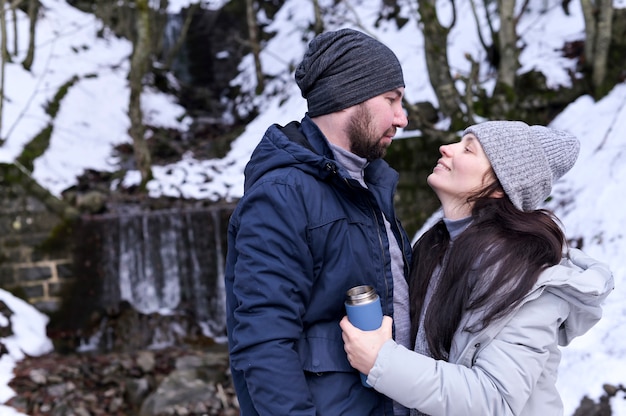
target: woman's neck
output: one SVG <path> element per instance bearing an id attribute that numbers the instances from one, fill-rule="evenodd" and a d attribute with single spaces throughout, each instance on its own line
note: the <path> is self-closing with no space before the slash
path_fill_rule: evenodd
<path id="1" fill-rule="evenodd" d="M 454 203 L 444 203 L 442 200 L 442 206 L 444 217 L 450 220 L 457 220 L 465 218 L 470 216 L 472 211 L 471 205 L 467 203 L 459 203 L 459 201 L 455 201 Z"/>

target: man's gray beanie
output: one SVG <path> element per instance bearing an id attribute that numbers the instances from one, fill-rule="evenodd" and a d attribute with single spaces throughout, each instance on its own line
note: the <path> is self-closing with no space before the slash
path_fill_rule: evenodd
<path id="1" fill-rule="evenodd" d="M 489 121 L 468 127 L 463 134 L 473 133 L 481 144 L 505 192 L 514 205 L 522 211 L 531 211 L 537 209 L 551 193 L 552 184 L 572 168 L 578 156 L 580 146 L 579 142 L 575 137 L 568 133 L 537 125 L 530 126 L 520 121 Z"/>
<path id="2" fill-rule="evenodd" d="M 309 116 L 314 117 L 338 111 L 360 103 L 383 93 L 405 86 L 401 66 L 395 54 L 386 46 L 377 40 L 361 32 L 350 29 L 342 29 L 337 31 L 324 33 L 316 37 L 310 42 L 308 50 L 295 72 L 295 78 L 304 98 L 307 99 Z"/>

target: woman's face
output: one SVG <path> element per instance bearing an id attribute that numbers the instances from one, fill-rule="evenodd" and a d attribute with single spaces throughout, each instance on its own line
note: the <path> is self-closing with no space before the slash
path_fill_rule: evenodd
<path id="1" fill-rule="evenodd" d="M 427 178 L 427 182 L 436 193 L 442 204 L 445 213 L 447 209 L 457 211 L 457 217 L 466 216 L 471 213 L 471 207 L 467 202 L 467 198 L 491 183 L 495 178 L 491 165 L 478 139 L 472 134 L 467 134 L 459 142 L 440 146 L 440 152 L 442 156 L 438 161 L 433 171 Z"/>

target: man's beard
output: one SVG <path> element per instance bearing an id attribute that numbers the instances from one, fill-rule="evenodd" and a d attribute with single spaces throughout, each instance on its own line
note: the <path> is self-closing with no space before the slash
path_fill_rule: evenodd
<path id="1" fill-rule="evenodd" d="M 362 158 L 372 161 L 381 158 L 386 154 L 387 146 L 381 143 L 384 137 L 378 137 L 372 126 L 372 120 L 373 118 L 371 113 L 365 104 L 359 104 L 355 113 L 351 118 L 350 122 L 347 127 L 347 133 L 350 144 L 350 148 L 351 152 Z"/>

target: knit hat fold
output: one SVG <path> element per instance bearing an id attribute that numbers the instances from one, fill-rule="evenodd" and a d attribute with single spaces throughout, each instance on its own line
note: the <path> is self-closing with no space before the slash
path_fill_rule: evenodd
<path id="1" fill-rule="evenodd" d="M 572 168 L 579 154 L 580 144 L 578 140 L 569 133 L 538 125 L 530 126 L 520 121 L 489 121 L 469 127 L 464 131 L 464 135 L 471 133 L 477 137 L 499 180 L 505 192 L 514 205 L 522 211 L 531 211 L 537 209 L 551 193 L 553 183 L 559 179 Z"/>
<path id="2" fill-rule="evenodd" d="M 395 54 L 386 46 L 377 40 L 361 32 L 350 29 L 342 29 L 337 31 L 324 33 L 316 37 L 310 42 L 308 50 L 295 72 L 295 78 L 304 98 L 307 99 L 309 116 L 313 117 L 338 111 L 360 103 L 383 93 L 405 86 L 401 66 Z"/>

